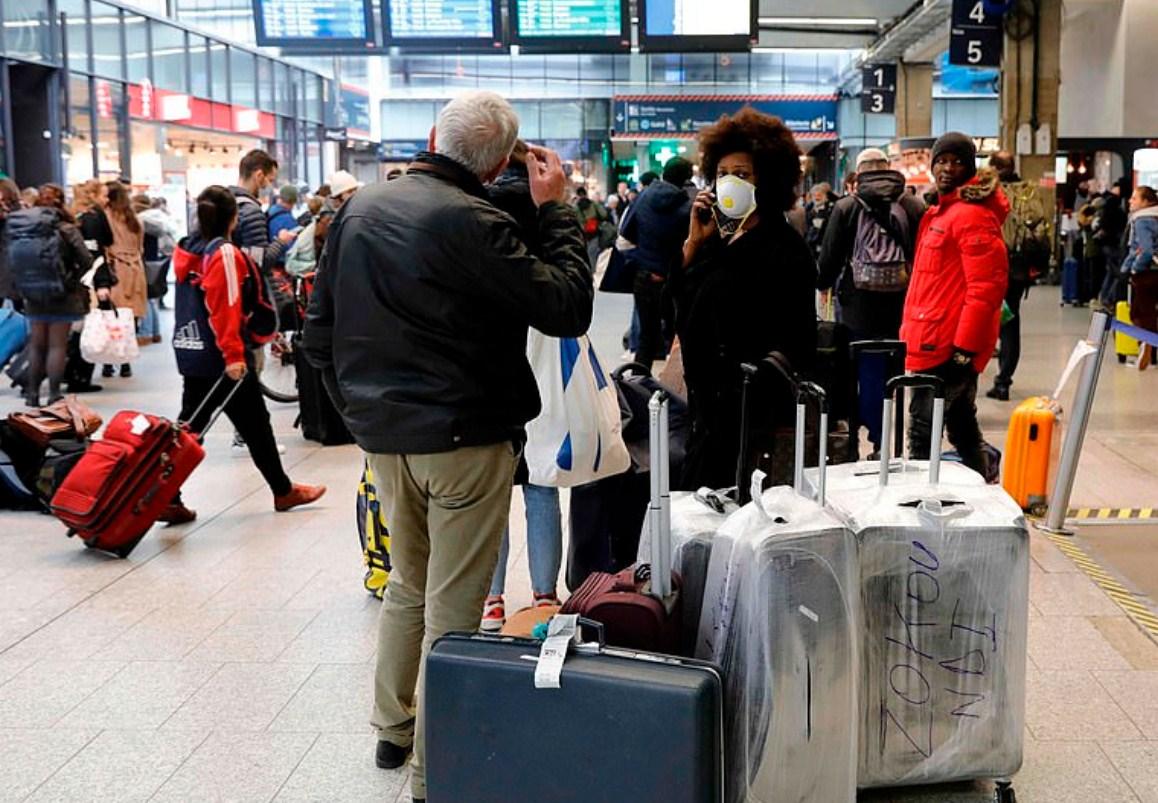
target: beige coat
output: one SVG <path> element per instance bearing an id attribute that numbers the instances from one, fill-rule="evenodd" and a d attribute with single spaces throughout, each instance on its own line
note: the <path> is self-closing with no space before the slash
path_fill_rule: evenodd
<path id="1" fill-rule="evenodd" d="M 111 290 L 114 306 L 131 308 L 135 317 L 139 319 L 145 317 L 147 310 L 147 280 L 143 259 L 144 237 L 143 226 L 136 234 L 115 214 L 110 212 L 107 216 L 113 235 L 113 244 L 106 249 L 106 257 L 117 280 L 116 284 Z"/>

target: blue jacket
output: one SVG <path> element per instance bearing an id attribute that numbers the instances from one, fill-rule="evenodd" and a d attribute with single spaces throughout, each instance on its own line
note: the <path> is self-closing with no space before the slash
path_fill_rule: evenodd
<path id="1" fill-rule="evenodd" d="M 626 239 L 636 244 L 636 248 L 630 252 L 630 258 L 637 267 L 666 278 L 682 257 L 682 245 L 688 235 L 692 200 L 687 191 L 658 179 L 650 185 L 627 210 L 619 233 Z"/>
<path id="2" fill-rule="evenodd" d="M 283 206 L 279 203 L 274 203 L 267 212 L 269 237 L 271 241 L 276 240 L 281 231 L 299 228 L 298 223 L 291 210 Z"/>
<path id="3" fill-rule="evenodd" d="M 1151 206 L 1139 210 L 1130 215 L 1128 246 L 1121 270 L 1123 274 L 1130 273 L 1139 273 L 1154 269 L 1154 258 L 1158 250 L 1158 206 Z"/>

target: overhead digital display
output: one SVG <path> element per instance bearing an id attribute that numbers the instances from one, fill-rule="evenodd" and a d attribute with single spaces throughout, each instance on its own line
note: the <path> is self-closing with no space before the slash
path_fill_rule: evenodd
<path id="1" fill-rule="evenodd" d="M 639 0 L 640 19 L 639 42 L 641 50 L 656 52 L 675 52 L 691 50 L 747 50 L 754 43 L 756 34 L 756 3 L 752 0 Z"/>
<path id="2" fill-rule="evenodd" d="M 254 0 L 256 39 L 258 46 L 281 47 L 296 49 L 330 49 L 346 47 L 367 48 L 373 47 L 371 0 Z"/>
<path id="3" fill-rule="evenodd" d="M 512 0 L 511 18 L 514 30 L 514 41 L 525 50 L 539 52 L 553 51 L 572 52 L 585 50 L 626 51 L 630 49 L 630 19 L 628 0 Z"/>
<path id="4" fill-rule="evenodd" d="M 500 0 L 384 0 L 383 7 L 387 46 L 396 46 L 413 51 L 432 51 L 465 50 L 499 52 L 504 48 L 501 23 Z"/>

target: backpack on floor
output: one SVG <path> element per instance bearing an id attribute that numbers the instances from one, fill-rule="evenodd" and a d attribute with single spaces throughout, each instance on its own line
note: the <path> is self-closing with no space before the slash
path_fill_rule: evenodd
<path id="1" fill-rule="evenodd" d="M 880 292 L 900 292 L 907 288 L 911 272 L 910 261 L 905 248 L 909 233 L 909 222 L 903 207 L 898 203 L 892 203 L 887 211 L 875 209 L 858 196 L 853 194 L 861 208 L 858 218 L 851 260 L 853 283 L 857 289 Z"/>
<path id="2" fill-rule="evenodd" d="M 390 536 L 375 488 L 371 469 L 367 463 L 364 468 L 357 495 L 357 524 L 366 572 L 363 581 L 365 589 L 379 599 L 382 598 L 391 570 L 389 554 Z"/>
<path id="3" fill-rule="evenodd" d="M 58 230 L 59 218 L 56 210 L 44 206 L 14 211 L 7 216 L 8 259 L 14 287 L 22 298 L 37 304 L 50 304 L 66 295 L 65 277 L 60 234 Z"/>

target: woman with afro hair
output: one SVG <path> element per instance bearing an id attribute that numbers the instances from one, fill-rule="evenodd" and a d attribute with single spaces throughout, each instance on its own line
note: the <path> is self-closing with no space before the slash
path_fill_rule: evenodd
<path id="1" fill-rule="evenodd" d="M 692 207 L 689 236 L 684 245 L 682 267 L 672 277 L 671 290 L 676 307 L 676 327 L 682 349 L 692 425 L 680 488 L 725 487 L 734 484 L 740 448 L 741 364 L 757 363 L 774 350 L 785 355 L 796 372 L 810 370 L 816 350 L 815 263 L 805 240 L 786 220 L 785 213 L 796 204 L 801 173 L 800 151 L 791 132 L 779 119 L 745 107 L 732 116 L 725 115 L 700 133 L 702 174 L 711 186 L 698 194 Z M 767 469 L 775 429 L 793 424 L 793 399 L 781 382 L 761 376 L 750 409 L 750 468 L 758 463 Z"/>

